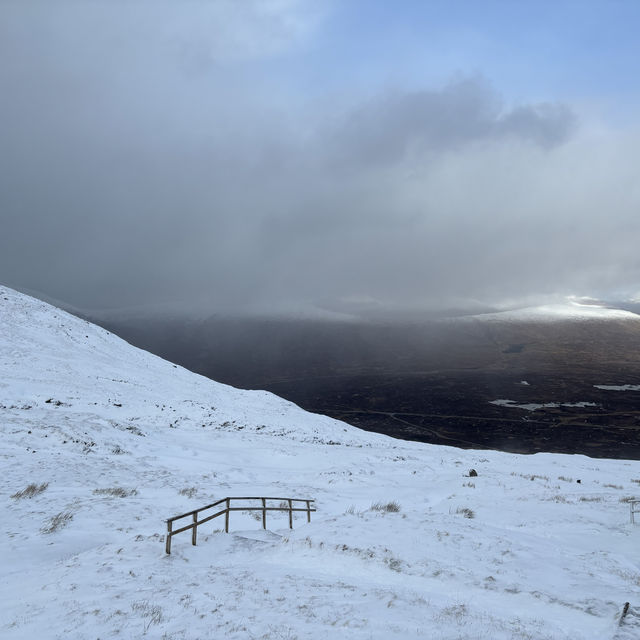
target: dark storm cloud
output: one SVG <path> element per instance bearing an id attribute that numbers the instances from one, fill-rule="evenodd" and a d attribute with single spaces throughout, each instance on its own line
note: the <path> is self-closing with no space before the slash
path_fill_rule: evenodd
<path id="1" fill-rule="evenodd" d="M 617 286 L 640 275 L 633 238 L 637 237 L 636 136 L 582 135 L 568 106 L 547 104 L 505 105 L 496 91 L 480 77 L 458 80 L 442 88 L 379 93 L 367 99 L 352 97 L 349 105 L 300 106 L 295 81 L 270 75 L 278 55 L 294 45 L 313 21 L 304 3 L 192 3 L 187 13 L 176 3 L 144 4 L 58 3 L 55 11 L 46 3 L 3 5 L 0 26 L 0 144 L 0 277 L 6 284 L 33 288 L 80 306 L 97 307 L 180 301 L 233 309 L 307 304 L 345 299 L 374 299 L 396 306 L 423 306 L 477 298 L 492 302 L 509 298 Z"/>

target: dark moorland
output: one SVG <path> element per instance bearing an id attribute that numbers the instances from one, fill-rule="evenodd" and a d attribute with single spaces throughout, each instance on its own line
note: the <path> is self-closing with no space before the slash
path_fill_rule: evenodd
<path id="1" fill-rule="evenodd" d="M 268 389 L 308 410 L 336 417 L 358 427 L 405 439 L 464 447 L 496 449 L 519 453 L 548 452 L 580 453 L 596 457 L 640 459 L 640 390 L 615 391 L 598 389 L 593 385 L 640 385 L 640 317 L 636 320 L 583 320 L 502 322 L 471 319 L 396 324 L 242 319 L 212 317 L 206 321 L 148 320 L 101 323 L 132 343 L 218 381 L 245 388 Z M 556 404 L 531 410 L 493 404 L 497 400 L 510 400 L 517 404 Z"/>

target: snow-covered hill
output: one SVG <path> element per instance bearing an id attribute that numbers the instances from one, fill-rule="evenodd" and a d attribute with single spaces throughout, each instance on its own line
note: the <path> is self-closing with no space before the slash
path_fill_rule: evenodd
<path id="1" fill-rule="evenodd" d="M 627 499 L 640 495 L 640 463 L 544 454 L 527 457 L 486 451 L 467 451 L 398 441 L 360 431 L 325 417 L 310 414 L 268 393 L 235 389 L 212 382 L 134 348 L 104 330 L 39 301 L 0 286 L 0 374 L 1 448 L 0 629 L 1 638 L 320 638 L 619 639 L 640 637 L 640 525 L 630 525 Z M 300 516 L 289 532 L 286 515 L 269 514 L 267 533 L 249 514 L 233 513 L 230 534 L 221 533 L 216 520 L 199 531 L 198 547 L 191 546 L 188 532 L 174 537 L 171 557 L 164 554 L 165 519 L 229 495 L 278 495 L 316 499 L 318 510 L 310 525 Z M 621 626 L 617 619 L 626 601 L 632 604 Z"/>
<path id="2" fill-rule="evenodd" d="M 496 312 L 462 316 L 449 319 L 457 321 L 467 321 L 472 320 L 490 322 L 533 322 L 578 321 L 590 320 L 609 321 L 614 320 L 640 322 L 640 316 L 630 311 L 616 308 L 612 308 L 602 304 L 592 303 L 588 304 L 571 299 L 567 299 L 564 303 L 557 303 L 513 309 Z"/>

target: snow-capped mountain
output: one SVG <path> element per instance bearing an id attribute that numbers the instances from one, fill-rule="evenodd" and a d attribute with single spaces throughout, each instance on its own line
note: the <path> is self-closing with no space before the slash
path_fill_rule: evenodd
<path id="1" fill-rule="evenodd" d="M 205 379 L 133 347 L 108 332 L 28 296 L 0 286 L 0 397 L 3 518 L 0 541 L 0 635 L 4 638 L 314 638 L 629 639 L 640 635 L 640 525 L 629 524 L 629 498 L 640 497 L 640 463 L 543 454 L 528 457 L 487 451 L 470 451 L 404 442 L 360 431 L 335 420 L 307 413 L 267 392 L 238 390 Z M 286 514 L 270 513 L 267 532 L 249 513 L 232 513 L 230 534 L 221 533 L 219 520 L 200 528 L 197 548 L 191 545 L 188 531 L 174 537 L 171 556 L 164 554 L 165 519 L 230 495 L 275 495 L 315 499 L 318 510 L 310 524 L 300 515 L 290 532 Z M 625 619 L 618 623 L 626 601 L 630 603 Z"/>
<path id="2" fill-rule="evenodd" d="M 640 316 L 631 311 L 609 306 L 605 304 L 596 302 L 585 302 L 572 299 L 568 299 L 564 302 L 517 308 L 487 313 L 468 315 L 458 317 L 454 320 L 475 320 L 499 322 L 526 322 L 530 321 L 541 322 L 566 321 L 595 320 L 605 321 L 610 320 L 619 320 L 640 321 Z"/>

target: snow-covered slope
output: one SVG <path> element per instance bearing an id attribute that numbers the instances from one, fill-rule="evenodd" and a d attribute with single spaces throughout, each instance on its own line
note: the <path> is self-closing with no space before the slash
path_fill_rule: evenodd
<path id="1" fill-rule="evenodd" d="M 640 636 L 640 527 L 629 524 L 627 498 L 640 495 L 640 463 L 543 454 L 529 457 L 407 443 L 365 433 L 328 418 L 309 414 L 269 393 L 237 390 L 208 380 L 134 348 L 109 333 L 39 301 L 0 286 L 0 398 L 2 449 L 0 552 L 0 637 L 5 638 L 358 638 L 481 638 L 580 639 L 636 638 Z M 188 532 L 175 536 L 171 557 L 164 554 L 165 518 L 233 495 L 278 495 L 316 499 L 318 510 L 310 525 L 300 516 L 289 532 L 286 515 L 269 514 L 267 533 L 249 514 L 232 513 L 230 535 L 218 531 L 218 520 L 200 529 L 197 548 L 191 546 Z M 632 604 L 622 626 L 616 620 L 626 601 Z M 381 507 L 395 501 L 398 512 Z"/>

